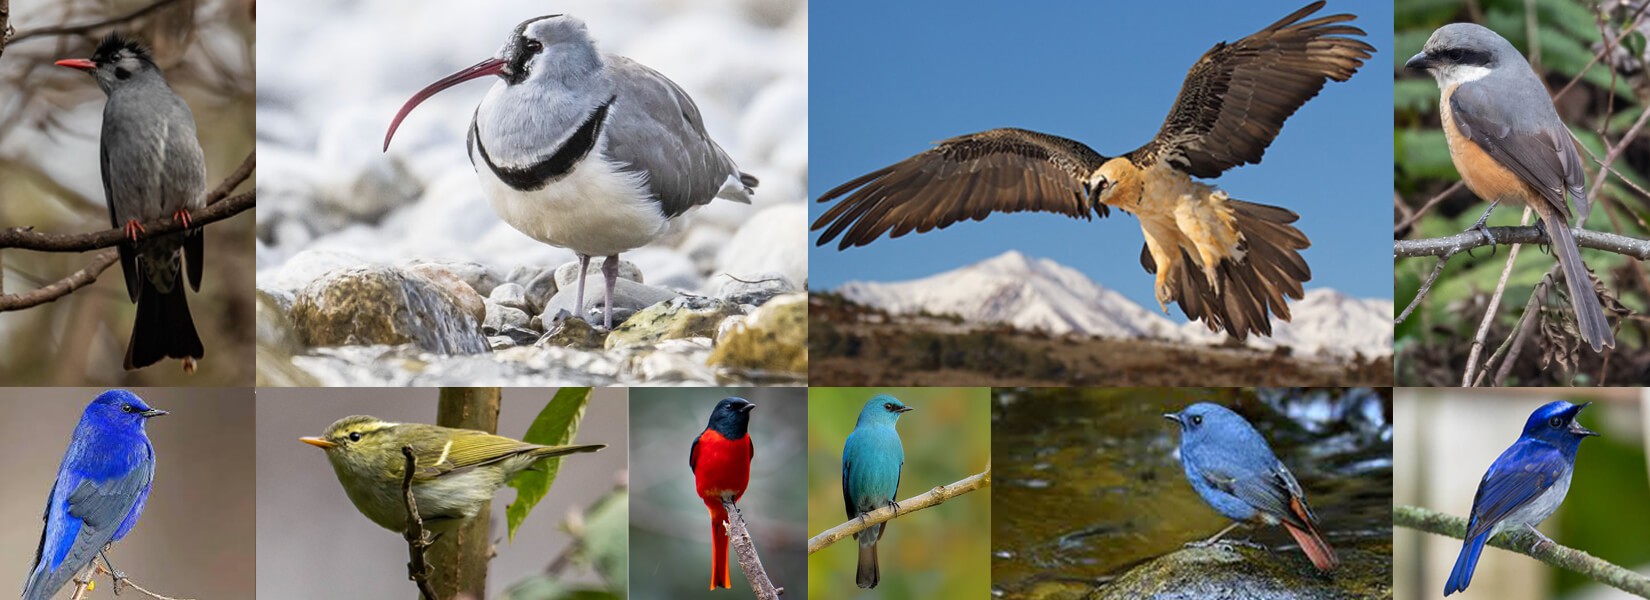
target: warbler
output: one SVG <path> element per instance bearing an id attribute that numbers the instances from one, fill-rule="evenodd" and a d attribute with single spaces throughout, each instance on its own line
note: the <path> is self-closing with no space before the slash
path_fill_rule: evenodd
<path id="1" fill-rule="evenodd" d="M 428 530 L 438 533 L 448 531 L 487 507 L 496 491 L 517 474 L 548 459 L 576 453 L 592 452 L 605 448 L 605 444 L 543 446 L 473 430 L 412 423 L 391 423 L 369 416 L 349 416 L 332 423 L 321 437 L 302 437 L 300 441 L 324 449 L 345 492 L 360 512 L 385 529 L 403 533 L 407 527 L 407 511 L 402 487 L 406 460 L 401 448 L 412 447 L 415 459 L 412 488 L 420 518 Z"/>

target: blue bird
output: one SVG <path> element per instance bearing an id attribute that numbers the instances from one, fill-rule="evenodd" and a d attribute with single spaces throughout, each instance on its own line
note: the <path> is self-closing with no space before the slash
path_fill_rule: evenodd
<path id="1" fill-rule="evenodd" d="M 904 458 L 903 447 L 895 426 L 900 414 L 913 409 L 891 396 L 879 395 L 870 399 L 864 406 L 852 431 L 845 442 L 842 463 L 842 488 L 847 517 L 851 519 L 885 506 L 895 504 Z M 881 581 L 877 553 L 877 545 L 887 526 L 886 522 L 854 534 L 858 544 L 858 560 L 856 582 L 859 588 L 873 588 Z"/>
<path id="2" fill-rule="evenodd" d="M 1275 455 L 1263 437 L 1241 416 L 1225 407 L 1208 403 L 1196 403 L 1179 413 L 1165 414 L 1166 418 L 1179 424 L 1181 430 L 1180 459 L 1188 482 L 1210 506 L 1235 522 L 1199 545 L 1210 544 L 1243 523 L 1281 524 L 1294 539 L 1317 569 L 1328 572 L 1339 566 L 1338 558 L 1319 532 L 1316 518 L 1299 483 L 1290 471 Z"/>
<path id="3" fill-rule="evenodd" d="M 87 406 L 73 434 L 45 508 L 43 533 L 22 596 L 26 600 L 47 600 L 90 565 L 110 544 L 123 538 L 137 522 L 152 485 L 155 465 L 155 451 L 145 432 L 145 421 L 168 412 L 151 408 L 132 392 L 117 389 L 103 392 Z M 117 571 L 116 580 L 125 577 Z"/>
<path id="4" fill-rule="evenodd" d="M 1583 427 L 1574 419 L 1590 402 L 1578 405 L 1560 400 L 1543 405 L 1530 415 L 1520 437 L 1493 462 L 1479 484 L 1473 503 L 1463 545 L 1444 589 L 1444 596 L 1466 589 L 1470 583 L 1483 546 L 1496 532 L 1519 527 L 1526 528 L 1539 538 L 1537 545 L 1553 542 L 1535 527 L 1554 513 L 1565 497 L 1572 479 L 1574 463 L 1581 439 L 1598 434 Z"/>

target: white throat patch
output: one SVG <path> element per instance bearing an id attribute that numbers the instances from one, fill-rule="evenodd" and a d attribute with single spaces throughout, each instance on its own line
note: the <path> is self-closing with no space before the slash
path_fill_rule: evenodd
<path id="1" fill-rule="evenodd" d="M 1450 65 L 1435 69 L 1435 77 L 1442 87 L 1449 87 L 1479 80 L 1490 74 L 1491 69 L 1482 66 L 1470 65 Z"/>

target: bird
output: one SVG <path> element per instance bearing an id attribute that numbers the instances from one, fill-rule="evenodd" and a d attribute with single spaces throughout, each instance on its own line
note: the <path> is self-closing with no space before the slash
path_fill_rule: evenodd
<path id="1" fill-rule="evenodd" d="M 1175 302 L 1187 317 L 1241 340 L 1254 333 L 1271 336 L 1269 312 L 1286 321 L 1291 317 L 1284 296 L 1301 300 L 1311 271 L 1299 252 L 1310 245 L 1308 237 L 1293 225 L 1299 215 L 1287 209 L 1233 199 L 1226 192 L 1191 178 L 1212 178 L 1241 165 L 1258 163 L 1288 117 L 1332 80 L 1347 81 L 1374 52 L 1348 13 L 1305 20 L 1325 4 L 1319 0 L 1236 42 L 1216 44 L 1192 66 L 1159 133 L 1145 145 L 1119 157 L 1106 157 L 1079 141 L 1020 128 L 1000 128 L 948 138 L 925 151 L 832 188 L 817 199 L 821 203 L 836 202 L 811 225 L 820 247 L 840 237 L 839 250 L 870 244 L 886 234 L 891 238 L 941 229 L 963 220 L 983 220 L 994 213 L 1029 211 L 1050 212 L 1087 220 L 1116 208 L 1139 217 L 1145 240 L 1139 262 L 1155 279 L 1154 295 L 1164 313 Z"/>
<path id="2" fill-rule="evenodd" d="M 132 392 L 116 388 L 99 394 L 85 408 L 60 466 L 43 515 L 44 527 L 22 595 L 23 600 L 48 600 L 67 583 L 88 568 L 99 555 L 118 581 L 126 576 L 115 570 L 106 555 L 107 548 L 127 535 L 138 522 L 154 483 L 156 452 L 144 428 L 148 420 L 169 412 L 152 408 Z"/>
<path id="3" fill-rule="evenodd" d="M 533 444 L 480 431 L 414 423 L 393 423 L 363 414 L 341 418 L 328 427 L 321 437 L 300 437 L 301 442 L 323 449 L 348 497 L 361 513 L 383 528 L 403 534 L 408 528 L 406 506 L 402 488 L 406 465 L 402 447 L 411 447 L 415 457 L 412 490 L 420 519 L 428 530 L 437 534 L 453 530 L 488 506 L 497 490 L 519 473 L 539 465 L 542 461 L 571 454 L 594 452 L 606 447 L 604 443 L 551 446 Z"/>
<path id="4" fill-rule="evenodd" d="M 890 395 L 876 395 L 864 405 L 853 430 L 845 442 L 842 461 L 842 488 L 847 517 L 852 520 L 884 506 L 895 504 L 904 461 L 903 447 L 895 425 L 900 415 L 913 409 Z M 880 581 L 877 546 L 887 527 L 885 522 L 853 534 L 858 543 L 856 583 L 859 588 L 875 588 Z"/>
<path id="5" fill-rule="evenodd" d="M 754 457 L 754 446 L 748 431 L 750 412 L 757 405 L 742 398 L 730 397 L 719 401 L 713 410 L 706 427 L 693 441 L 690 448 L 689 465 L 695 477 L 695 489 L 710 513 L 713 548 L 713 556 L 710 589 L 731 588 L 730 567 L 728 559 L 727 513 L 722 501 L 738 502 L 747 487 L 750 477 L 750 466 Z"/>
<path id="6" fill-rule="evenodd" d="M 1526 206 L 1537 214 L 1563 273 L 1581 337 L 1598 353 L 1616 342 L 1573 235 L 1566 195 L 1575 202 L 1577 222 L 1584 221 L 1591 207 L 1585 194 L 1586 178 L 1577 142 L 1558 115 L 1543 81 L 1511 43 L 1490 29 L 1471 23 L 1454 23 L 1436 29 L 1418 54 L 1406 61 L 1405 68 L 1426 71 L 1434 77 L 1441 89 L 1440 114 L 1451 158 L 1468 189 L 1490 203 L 1490 211 L 1499 203 Z M 1484 224 L 1490 214 L 1487 210 L 1474 227 L 1493 240 Z"/>
<path id="7" fill-rule="evenodd" d="M 1481 552 L 1488 539 L 1498 532 L 1523 527 L 1538 538 L 1537 545 L 1553 543 L 1535 527 L 1553 514 L 1565 498 L 1573 476 L 1575 460 L 1582 438 L 1599 435 L 1580 425 L 1575 418 L 1589 403 L 1575 404 L 1560 400 L 1542 405 L 1529 416 L 1519 438 L 1492 463 L 1478 485 L 1462 547 L 1444 589 L 1444 596 L 1466 589 L 1470 583 Z"/>
<path id="8" fill-rule="evenodd" d="M 384 139 L 385 151 L 402 120 L 425 99 L 459 83 L 491 75 L 499 78 L 477 107 L 467 134 L 468 155 L 490 205 L 501 219 L 532 239 L 574 251 L 579 260 L 576 308 L 582 314 L 586 274 L 592 256 L 606 256 L 602 266 L 606 291 L 602 326 L 613 328 L 613 293 L 619 268 L 618 254 L 653 243 L 671 231 L 691 210 L 719 198 L 749 204 L 758 178 L 740 171 L 731 157 L 710 137 L 696 104 L 681 87 L 660 73 L 629 58 L 599 52 L 582 19 L 555 13 L 519 23 L 496 55 L 430 84 L 407 101 L 394 118 Z"/>
<path id="9" fill-rule="evenodd" d="M 100 146 L 101 176 L 113 227 L 122 227 L 130 241 L 121 244 L 118 251 L 129 298 L 138 305 L 123 365 L 126 370 L 140 369 L 166 358 L 182 359 L 185 372 L 193 372 L 205 352 L 191 315 L 183 285 L 185 276 L 191 289 L 199 292 L 203 272 L 204 238 L 199 228 L 191 228 L 191 213 L 204 209 L 206 185 L 205 157 L 197 137 L 195 120 L 188 105 L 171 89 L 146 46 L 114 32 L 103 38 L 89 59 L 63 59 L 54 64 L 88 72 L 107 96 L 101 127 Z M 186 227 L 184 231 L 137 240 L 145 222 L 169 216 Z"/>
<path id="10" fill-rule="evenodd" d="M 1317 518 L 1307 500 L 1305 492 L 1290 470 L 1277 458 L 1266 441 L 1247 420 L 1232 410 L 1213 403 L 1201 402 L 1190 405 L 1180 412 L 1162 415 L 1180 426 L 1181 434 L 1179 450 L 1181 464 L 1188 482 L 1213 509 L 1236 522 L 1207 539 L 1192 544 L 1199 546 L 1212 544 L 1236 527 L 1246 523 L 1283 526 L 1318 570 L 1327 572 L 1339 567 L 1339 559 L 1320 531 Z"/>

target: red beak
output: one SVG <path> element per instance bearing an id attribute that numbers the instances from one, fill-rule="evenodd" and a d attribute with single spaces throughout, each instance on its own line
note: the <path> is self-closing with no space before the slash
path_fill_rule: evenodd
<path id="1" fill-rule="evenodd" d="M 85 71 L 95 71 L 97 67 L 96 63 L 87 59 L 65 59 L 54 62 L 58 66 L 77 69 Z"/>
<path id="2" fill-rule="evenodd" d="M 470 80 L 501 73 L 506 64 L 504 60 L 496 58 L 490 58 L 481 62 L 443 78 L 422 89 L 406 102 L 392 121 L 384 141 L 384 150 L 386 151 L 394 134 L 405 117 L 418 105 L 428 98 L 448 88 Z"/>

